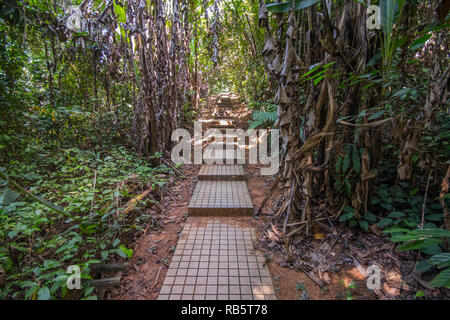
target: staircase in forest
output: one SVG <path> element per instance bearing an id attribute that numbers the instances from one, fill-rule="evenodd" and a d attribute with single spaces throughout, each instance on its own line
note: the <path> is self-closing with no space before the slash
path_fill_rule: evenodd
<path id="1" fill-rule="evenodd" d="M 245 173 L 242 165 L 236 164 L 224 164 L 224 159 L 216 159 L 216 163 L 210 164 L 203 164 L 200 169 L 197 183 L 188 207 L 188 213 L 189 217 L 182 232 L 158 298 L 160 300 L 177 300 L 181 299 L 194 300 L 267 300 L 276 299 L 269 271 L 265 263 L 265 258 L 262 253 L 255 250 L 253 244 L 256 239 L 254 229 L 237 225 L 236 220 L 230 217 L 241 216 L 251 216 L 253 212 L 253 207 L 246 181 Z M 203 121 L 206 125 L 204 130 L 215 129 L 228 136 L 227 129 L 236 129 L 232 115 L 233 103 L 229 94 L 221 94 L 218 98 L 213 119 Z M 212 143 L 225 145 L 224 141 L 219 142 L 212 140 L 206 142 L 205 146 Z M 236 137 L 231 134 L 227 142 L 237 143 Z"/>

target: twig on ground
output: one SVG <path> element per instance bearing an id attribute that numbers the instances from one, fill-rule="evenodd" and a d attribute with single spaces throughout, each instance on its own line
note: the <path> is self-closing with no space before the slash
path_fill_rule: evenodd
<path id="1" fill-rule="evenodd" d="M 307 220 L 303 221 L 295 222 L 287 224 L 287 226 L 294 226 L 303 224 L 307 223 Z M 323 218 L 316 219 L 313 221 L 320 221 L 328 219 L 325 217 Z"/>
<path id="2" fill-rule="evenodd" d="M 429 282 L 427 282 L 422 279 L 416 274 L 413 271 L 412 276 L 420 285 L 421 285 L 425 288 L 430 290 L 434 289 L 427 283 Z"/>
<path id="3" fill-rule="evenodd" d="M 264 207 L 266 203 L 269 199 L 275 190 L 278 184 L 281 177 L 281 175 L 278 175 L 278 176 L 275 181 L 274 181 L 270 191 L 269 192 L 262 202 L 256 214 L 257 215 L 259 215 Z"/>
<path id="4" fill-rule="evenodd" d="M 330 250 L 332 249 L 340 237 L 343 231 L 340 231 L 339 233 L 333 241 L 329 249 Z"/>
<path id="5" fill-rule="evenodd" d="M 320 280 L 315 279 L 315 277 L 310 274 L 310 273 L 304 266 L 300 265 L 298 267 L 313 281 L 316 285 L 323 289 L 324 287 L 322 283 L 321 284 Z"/>
<path id="6" fill-rule="evenodd" d="M 161 160 L 165 163 L 165 164 L 171 168 L 177 173 L 178 177 L 182 178 L 186 178 L 185 177 L 184 173 L 179 170 L 174 166 L 170 163 L 164 159 Z"/>
<path id="7" fill-rule="evenodd" d="M 158 270 L 156 278 L 154 283 L 154 287 L 156 287 L 157 284 L 159 279 L 160 273 L 162 269 L 163 265 L 161 265 Z"/>
<path id="8" fill-rule="evenodd" d="M 301 230 L 304 226 L 305 225 L 301 225 L 301 226 L 287 234 L 285 237 L 288 238 L 293 235 L 300 231 L 301 231 Z M 307 221 L 304 222 L 307 223 Z"/>

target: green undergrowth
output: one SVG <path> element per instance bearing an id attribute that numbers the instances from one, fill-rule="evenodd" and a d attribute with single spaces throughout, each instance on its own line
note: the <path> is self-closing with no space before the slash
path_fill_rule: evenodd
<path id="1" fill-rule="evenodd" d="M 252 129 L 261 128 L 271 126 L 276 122 L 277 118 L 277 105 L 276 105 L 269 101 L 270 102 L 264 102 L 260 103 L 254 102 L 250 103 L 250 107 L 253 111 L 252 118 L 249 122 L 249 128 Z"/>
<path id="2" fill-rule="evenodd" d="M 169 176 L 174 170 L 164 165 L 152 166 L 133 152 L 123 147 L 112 147 L 107 150 L 81 150 L 76 148 L 53 150 L 45 150 L 43 146 L 31 145 L 24 152 L 0 169 L 0 263 L 6 273 L 7 284 L 0 292 L 0 299 L 46 299 L 63 298 L 67 292 L 67 280 L 70 274 L 66 272 L 68 265 L 79 265 L 82 279 L 90 279 L 89 264 L 95 263 L 115 261 L 132 257 L 131 241 L 134 235 L 142 230 L 154 218 L 144 209 L 158 200 L 149 197 L 139 202 L 132 212 L 124 213 L 123 208 L 128 200 L 150 188 L 157 189 L 166 187 Z M 96 299 L 95 293 L 87 281 L 83 281 L 83 299 Z"/>

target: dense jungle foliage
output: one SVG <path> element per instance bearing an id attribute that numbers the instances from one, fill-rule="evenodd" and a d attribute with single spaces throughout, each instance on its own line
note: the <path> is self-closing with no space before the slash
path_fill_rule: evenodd
<path id="1" fill-rule="evenodd" d="M 309 235 L 317 203 L 324 203 L 333 214 L 330 218 L 363 232 L 376 228 L 398 245 L 397 250 L 417 250 L 417 270 L 433 274 L 432 287 L 450 288 L 449 216 L 450 140 L 449 90 L 450 86 L 449 25 L 449 1 L 419 0 L 297 0 L 291 1 L 201 0 L 3 0 L 0 7 L 0 299 L 67 299 L 67 265 L 80 265 L 83 278 L 89 279 L 90 264 L 130 259 L 134 239 L 147 228 L 159 228 L 141 208 L 157 207 L 177 168 L 169 162 L 172 129 L 191 126 L 199 107 L 209 95 L 225 91 L 237 93 L 252 111 L 251 128 L 279 128 L 281 132 L 282 162 L 278 180 L 285 188 L 281 204 L 272 220 L 284 226 L 285 240 L 301 232 Z M 368 7 L 376 4 L 380 10 L 379 29 L 368 26 Z M 130 201 L 149 188 L 156 196 L 147 198 L 129 211 Z M 82 299 L 98 298 L 89 282 L 83 282 Z M 285 227 L 292 220 L 307 221 L 299 227 Z"/>

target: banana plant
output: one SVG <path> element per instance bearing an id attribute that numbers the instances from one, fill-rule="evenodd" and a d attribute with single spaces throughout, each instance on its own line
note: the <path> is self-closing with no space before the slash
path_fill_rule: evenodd
<path id="1" fill-rule="evenodd" d="M 395 37 L 393 35 L 393 28 L 396 21 L 398 21 L 402 13 L 405 4 L 405 0 L 380 0 L 379 5 L 380 5 L 381 19 L 382 41 L 382 52 L 384 67 L 390 64 L 396 45 Z"/>

